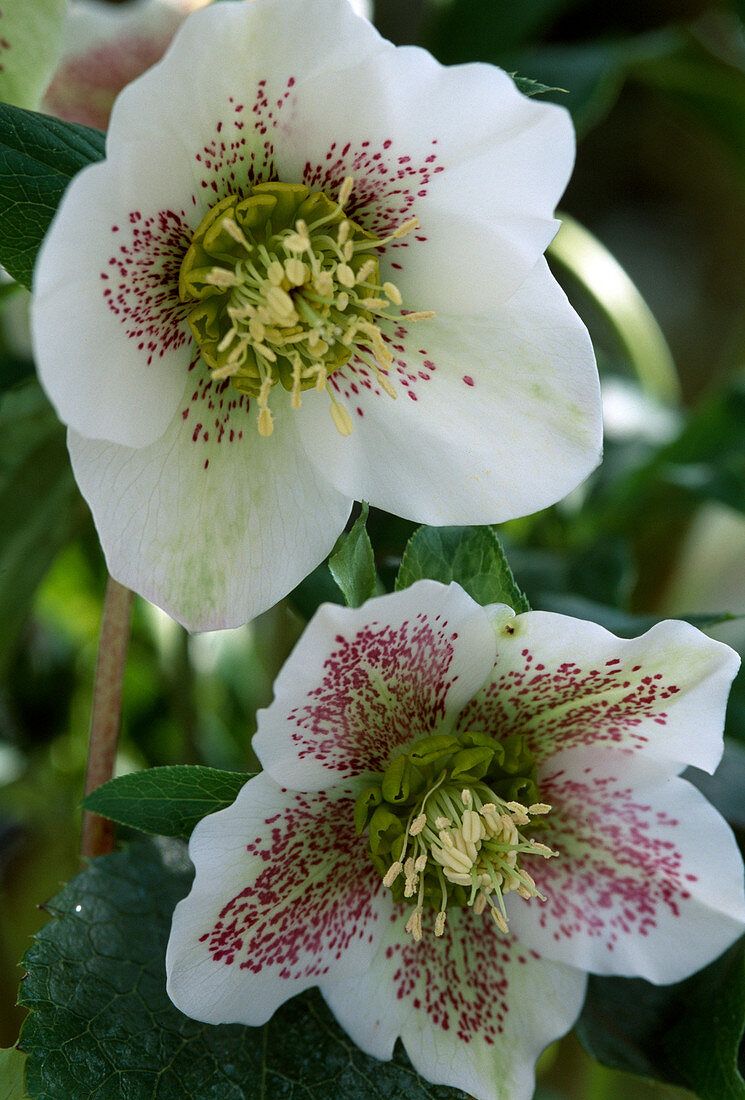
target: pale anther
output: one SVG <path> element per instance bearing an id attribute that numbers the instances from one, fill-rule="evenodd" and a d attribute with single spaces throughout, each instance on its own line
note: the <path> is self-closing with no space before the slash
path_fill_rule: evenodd
<path id="1" fill-rule="evenodd" d="M 495 907 L 491 907 L 491 913 L 494 921 L 499 929 L 505 934 L 509 934 L 509 929 L 506 921 L 502 914 Z"/>
<path id="2" fill-rule="evenodd" d="M 391 236 L 396 239 L 400 239 L 419 226 L 419 221 L 417 217 L 412 217 L 402 224 L 392 232 Z"/>
<path id="3" fill-rule="evenodd" d="M 446 911 L 442 910 L 437 913 L 435 921 L 434 934 L 437 937 L 441 937 L 444 933 L 446 918 Z"/>
<path id="4" fill-rule="evenodd" d="M 210 270 L 205 277 L 206 282 L 217 287 L 231 287 L 239 285 L 241 281 L 234 273 L 222 268 L 215 267 Z"/>
<path id="5" fill-rule="evenodd" d="M 360 269 L 356 277 L 356 282 L 359 284 L 364 283 L 369 276 L 376 270 L 376 261 L 372 260 L 368 260 Z"/>
<path id="6" fill-rule="evenodd" d="M 390 302 L 398 306 L 402 305 L 402 295 L 396 286 L 390 282 L 384 282 L 382 289 Z"/>
<path id="7" fill-rule="evenodd" d="M 349 267 L 346 263 L 342 263 L 337 266 L 335 274 L 338 281 L 344 286 L 350 289 L 354 287 L 355 283 L 355 275 L 351 267 Z"/>
<path id="8" fill-rule="evenodd" d="M 260 410 L 258 421 L 258 430 L 260 435 L 265 438 L 270 436 L 273 432 L 273 417 L 268 407 L 264 406 Z"/>
<path id="9" fill-rule="evenodd" d="M 402 865 L 399 861 L 395 861 L 390 867 L 383 879 L 384 886 L 391 887 L 396 880 L 403 869 Z"/>
<path id="10" fill-rule="evenodd" d="M 338 203 L 340 207 L 344 207 L 351 195 L 354 185 L 354 177 L 346 177 L 343 182 L 340 189 L 338 199 Z"/>

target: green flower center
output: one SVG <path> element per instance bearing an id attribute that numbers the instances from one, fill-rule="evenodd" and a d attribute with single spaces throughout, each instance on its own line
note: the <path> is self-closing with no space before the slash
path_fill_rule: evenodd
<path id="1" fill-rule="evenodd" d="M 198 227 L 183 260 L 179 280 L 180 301 L 192 304 L 187 321 L 214 380 L 229 378 L 236 389 L 258 400 L 258 433 L 268 437 L 274 429 L 268 394 L 277 383 L 290 393 L 292 409 L 301 407 L 301 392 L 311 388 L 329 393 L 333 422 L 344 436 L 353 430 L 348 410 L 337 401 L 327 379 L 355 353 L 369 364 L 383 390 L 395 399 L 396 393 L 387 375 L 393 361 L 380 329 L 380 321 L 409 322 L 431 317 L 431 313 L 400 313 L 401 294 L 392 282 L 380 283 L 379 249 L 415 228 L 418 220 L 411 218 L 386 238 L 375 237 L 346 216 L 344 208 L 353 188 L 352 178 L 345 180 L 336 203 L 322 191 L 311 192 L 305 185 L 272 182 L 255 185 L 248 196 L 229 195 L 211 208 Z"/>
<path id="2" fill-rule="evenodd" d="M 422 934 L 422 915 L 424 908 L 436 910 L 434 935 L 443 935 L 448 907 L 470 907 L 479 915 L 488 907 L 500 931 L 508 932 L 503 896 L 513 890 L 524 898 L 543 897 L 530 874 L 519 866 L 522 853 L 547 858 L 558 854 L 525 832 L 546 828 L 543 818 L 551 809 L 539 800 L 534 760 L 523 735 L 514 735 L 500 741 L 485 733 L 472 731 L 460 734 L 427 736 L 414 742 L 406 752 L 394 758 L 384 773 L 358 797 L 355 807 L 355 825 L 359 834 L 368 828 L 370 858 L 397 902 L 414 907 L 405 929 L 418 941 Z"/>

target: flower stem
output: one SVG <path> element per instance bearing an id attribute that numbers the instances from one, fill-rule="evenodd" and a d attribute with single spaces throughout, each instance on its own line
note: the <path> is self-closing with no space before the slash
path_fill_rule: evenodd
<path id="1" fill-rule="evenodd" d="M 112 778 L 119 734 L 123 677 L 129 640 L 133 593 L 109 576 L 105 593 L 94 688 L 88 760 L 85 790 L 86 795 Z M 110 851 L 113 847 L 113 825 L 108 819 L 84 810 L 81 843 L 81 858 L 92 858 Z"/>

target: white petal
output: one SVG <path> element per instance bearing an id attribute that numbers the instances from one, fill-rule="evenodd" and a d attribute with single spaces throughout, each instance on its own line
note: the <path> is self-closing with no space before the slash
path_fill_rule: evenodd
<path id="1" fill-rule="evenodd" d="M 282 1002 L 332 974 L 345 978 L 368 968 L 391 908 L 351 821 L 355 792 L 341 788 L 306 796 L 284 792 L 262 774 L 245 785 L 232 807 L 201 820 L 188 847 L 197 872 L 190 895 L 176 906 L 166 957 L 169 997 L 188 1016 L 210 1023 L 237 1022 L 254 1026 L 264 1023 Z"/>
<path id="2" fill-rule="evenodd" d="M 546 961 L 512 937 L 502 937 L 488 916 L 477 917 L 470 911 L 449 910 L 444 935 L 436 940 L 432 933 L 433 914 L 424 914 L 424 938 L 416 945 L 402 929 L 410 909 L 397 905 L 372 965 L 366 973 L 343 981 L 333 978 L 321 980 L 321 991 L 342 1026 L 363 1050 L 381 1059 L 391 1058 L 395 1040 L 399 1035 L 415 1068 L 428 1080 L 462 1089 L 479 1100 L 530 1100 L 534 1090 L 534 1063 L 545 1046 L 570 1029 L 581 1008 L 585 990 L 585 974 L 578 970 Z"/>
<path id="3" fill-rule="evenodd" d="M 690 764 L 712 773 L 721 757 L 723 721 L 729 687 L 739 665 L 739 656 L 727 646 L 709 638 L 686 622 L 663 621 L 638 639 L 620 639 L 598 625 L 555 613 L 531 612 L 512 619 L 499 633 L 497 660 L 492 680 L 464 711 L 459 722 L 460 728 L 488 728 L 505 734 L 525 732 L 537 761 L 543 762 L 562 749 L 577 746 L 605 745 L 636 753 L 648 760 L 667 761 L 677 771 Z"/>
<path id="4" fill-rule="evenodd" d="M 227 383 L 215 384 L 191 379 L 167 431 L 159 441 L 140 449 L 99 442 L 69 432 L 68 443 L 76 479 L 92 510 L 110 572 L 116 579 L 151 600 L 193 631 L 241 625 L 276 602 L 317 565 L 330 550 L 349 513 L 351 502 L 328 487 L 309 467 L 297 438 L 291 411 L 278 406 L 273 436 L 259 437 L 254 410 Z"/>
<path id="5" fill-rule="evenodd" d="M 324 604 L 312 619 L 276 681 L 274 703 L 258 715 L 258 730 L 252 744 L 265 769 L 279 782 L 303 790 L 314 790 L 369 770 L 384 770 L 399 747 L 430 733 L 446 732 L 459 710 L 483 682 L 492 667 L 495 649 L 494 633 L 487 615 L 459 586 L 423 580 L 402 591 L 370 600 L 357 610 Z"/>
<path id="6" fill-rule="evenodd" d="M 348 208 L 355 220 L 382 237 L 406 219 L 416 215 L 421 228 L 388 250 L 385 263 L 392 264 L 410 307 L 474 313 L 504 301 L 520 286 L 559 227 L 552 214 L 569 176 L 575 155 L 570 116 L 560 107 L 521 96 L 509 76 L 492 66 L 478 64 L 443 67 L 422 49 L 386 47 L 363 61 L 350 47 L 346 67 L 325 71 L 299 89 L 288 135 L 301 134 L 303 141 L 282 143 L 277 165 L 288 179 L 303 171 L 307 183 L 332 191 L 349 174 L 357 181 Z"/>
<path id="7" fill-rule="evenodd" d="M 481 319 L 446 317 L 409 325 L 408 333 L 394 335 L 388 342 L 395 361 L 389 375 L 399 396 L 394 400 L 381 389 L 371 369 L 354 360 L 333 375 L 330 382 L 353 417 L 353 435 L 343 438 L 328 429 L 328 411 L 310 402 L 299 413 L 308 452 L 336 488 L 385 510 L 431 524 L 479 524 L 499 522 L 543 508 L 565 495 L 590 473 L 599 460 L 601 443 L 600 396 L 593 354 L 587 333 L 542 260 L 521 289 L 505 304 Z"/>
<path id="8" fill-rule="evenodd" d="M 742 859 L 729 826 L 695 788 L 666 769 L 612 750 L 574 748 L 555 756 L 539 773 L 540 796 L 553 806 L 540 839 L 559 851 L 558 858 L 521 860 L 547 898 L 545 903 L 509 897 L 510 926 L 521 940 L 550 958 L 597 973 L 643 977 L 656 983 L 678 982 L 714 959 L 742 934 L 745 923 L 745 900 Z"/>

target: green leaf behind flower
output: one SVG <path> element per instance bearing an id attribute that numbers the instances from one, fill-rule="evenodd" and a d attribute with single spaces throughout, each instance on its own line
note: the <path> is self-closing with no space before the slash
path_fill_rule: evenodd
<path id="1" fill-rule="evenodd" d="M 437 528 L 424 526 L 416 531 L 406 547 L 396 581 L 396 590 L 404 589 L 420 579 L 429 578 L 447 584 L 456 581 L 480 604 L 506 603 L 518 613 L 529 611 L 530 605 L 515 581 L 501 545 L 493 529 L 489 527 L 447 527 Z"/>
<path id="2" fill-rule="evenodd" d="M 101 132 L 84 126 L 65 122 L 6 104 L 0 104 L 0 262 L 18 282 L 30 289 L 35 258 L 53 216 L 68 184 L 81 168 L 103 158 L 105 137 Z"/>
<path id="3" fill-rule="evenodd" d="M 281 1007 L 267 1025 L 258 1029 L 236 1025 L 209 1026 L 187 1018 L 172 1005 L 165 992 L 164 954 L 174 905 L 188 892 L 192 874 L 183 844 L 173 841 L 135 843 L 127 850 L 95 860 L 47 906 L 52 920 L 37 936 L 24 961 L 29 973 L 21 988 L 21 1002 L 31 1010 L 22 1030 L 21 1046 L 28 1054 L 26 1084 L 29 1100 L 156 1100 L 264 1100 L 268 1097 L 302 1097 L 306 1100 L 378 1100 L 385 1096 L 405 1100 L 457 1100 L 465 1095 L 453 1089 L 429 1085 L 419 1077 L 399 1048 L 390 1062 L 380 1062 L 360 1052 L 341 1030 L 317 993 L 306 994 Z"/>
<path id="4" fill-rule="evenodd" d="M 533 79 L 513 73 L 511 75 L 516 86 L 520 92 L 529 97 L 549 93 L 566 93 L 566 89 L 554 86 L 547 85 Z"/>
<path id="5" fill-rule="evenodd" d="M 328 565 L 334 579 L 343 593 L 348 606 L 357 607 L 373 595 L 376 583 L 375 563 L 372 545 L 366 527 L 369 510 L 369 505 L 363 501 L 361 512 L 350 530 L 340 536 L 328 560 Z"/>
<path id="6" fill-rule="evenodd" d="M 232 805 L 240 790 L 252 776 L 246 773 L 232 772 L 196 765 L 159 766 L 115 778 L 94 790 L 82 802 L 84 808 L 124 825 L 155 835 L 188 838 L 196 825 L 203 817 Z"/>
<path id="7" fill-rule="evenodd" d="M 589 1053 L 606 1065 L 690 1089 L 702 1100 L 745 1100 L 745 1083 L 737 1068 L 738 1051 L 745 1024 L 745 943 L 741 940 L 706 968 L 682 982 L 667 986 L 656 986 L 640 979 L 608 978 L 590 975 L 585 1007 L 577 1025 L 577 1033 Z"/>
<path id="8" fill-rule="evenodd" d="M 0 1050 L 0 1100 L 25 1100 L 26 1094 L 24 1080 L 24 1070 L 27 1056 L 15 1048 Z"/>

